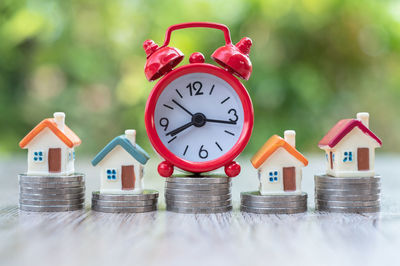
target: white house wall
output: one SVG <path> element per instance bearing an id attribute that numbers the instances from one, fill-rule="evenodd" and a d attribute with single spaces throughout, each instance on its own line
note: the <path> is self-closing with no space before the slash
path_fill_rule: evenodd
<path id="1" fill-rule="evenodd" d="M 341 177 L 363 177 L 374 176 L 375 148 L 380 146 L 377 142 L 369 136 L 364 133 L 357 127 L 354 127 L 333 149 L 325 148 L 326 154 L 326 164 L 327 174 L 332 176 Z M 357 154 L 357 148 L 369 148 L 369 165 L 370 171 L 358 171 Z M 343 162 L 344 156 L 344 152 L 348 152 L 351 151 L 353 155 L 352 162 Z M 331 169 L 330 164 L 330 150 L 334 153 L 333 169 Z"/>
<path id="2" fill-rule="evenodd" d="M 132 194 L 138 194 L 142 192 L 144 183 L 143 178 L 143 166 L 135 159 L 123 148 L 118 144 L 113 150 L 108 153 L 98 165 L 100 171 L 101 185 L 100 189 L 100 193 Z M 135 190 L 122 190 L 122 178 L 121 173 L 123 165 L 134 165 L 135 181 Z M 117 180 L 107 180 L 107 169 L 117 169 Z"/>
<path id="3" fill-rule="evenodd" d="M 68 175 L 74 173 L 74 161 L 69 159 L 69 152 L 74 150 L 66 146 L 49 128 L 45 128 L 30 141 L 26 147 L 28 150 L 28 168 L 27 175 Z M 61 148 L 61 173 L 49 173 L 48 164 L 48 156 L 49 148 Z M 34 151 L 43 151 L 43 162 L 35 162 L 33 158 L 34 158 Z"/>
<path id="4" fill-rule="evenodd" d="M 260 193 L 263 195 L 273 194 L 292 193 L 301 193 L 302 170 L 303 164 L 283 148 L 279 148 L 259 167 L 260 189 Z M 283 184 L 283 167 L 295 167 L 296 181 L 296 191 L 292 192 L 285 192 Z M 278 182 L 271 183 L 269 180 L 269 172 L 278 170 Z"/>

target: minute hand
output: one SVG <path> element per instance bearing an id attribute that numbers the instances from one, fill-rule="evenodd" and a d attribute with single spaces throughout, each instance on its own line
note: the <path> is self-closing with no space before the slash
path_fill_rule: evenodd
<path id="1" fill-rule="evenodd" d="M 206 122 L 218 123 L 229 124 L 236 124 L 236 121 L 227 120 L 229 121 L 223 120 L 207 119 L 206 118 Z"/>

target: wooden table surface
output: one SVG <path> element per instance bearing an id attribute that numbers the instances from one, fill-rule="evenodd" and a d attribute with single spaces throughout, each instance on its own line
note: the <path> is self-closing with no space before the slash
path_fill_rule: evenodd
<path id="1" fill-rule="evenodd" d="M 4 158 L 0 160 L 1 177 L 0 184 L 0 265 L 58 265 L 198 265 L 364 265 L 399 265 L 400 243 L 400 157 L 386 155 L 377 157 L 376 172 L 382 175 L 382 213 L 369 215 L 316 213 L 314 209 L 313 174 L 324 172 L 322 156 L 310 156 L 310 165 L 303 171 L 303 190 L 309 194 L 309 210 L 306 214 L 288 215 L 262 215 L 242 213 L 238 210 L 241 191 L 248 191 L 257 189 L 256 171 L 250 166 L 247 159 L 240 161 L 242 165 L 242 174 L 233 180 L 234 211 L 225 214 L 197 215 L 166 212 L 163 195 L 163 179 L 156 174 L 155 168 L 158 159 L 152 159 L 146 169 L 146 187 L 160 190 L 159 211 L 141 214 L 104 214 L 90 211 L 91 191 L 97 190 L 99 182 L 96 169 L 90 167 L 89 160 L 84 159 L 76 163 L 76 169 L 87 174 L 86 210 L 66 213 L 31 213 L 18 211 L 18 187 L 17 174 L 25 171 L 25 162 L 23 158 Z"/>

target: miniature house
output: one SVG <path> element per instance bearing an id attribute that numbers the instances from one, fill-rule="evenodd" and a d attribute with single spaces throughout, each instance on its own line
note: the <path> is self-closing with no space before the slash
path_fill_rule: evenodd
<path id="1" fill-rule="evenodd" d="M 299 152 L 295 149 L 295 131 L 291 130 L 284 131 L 284 139 L 276 135 L 272 136 L 251 159 L 251 162 L 258 171 L 260 186 L 260 191 L 261 195 L 289 193 L 301 193 L 302 168 L 308 165 L 308 160 Z"/>
<path id="2" fill-rule="evenodd" d="M 61 112 L 54 113 L 54 118 L 49 118 L 42 121 L 18 143 L 22 149 L 28 149 L 28 175 L 68 175 L 74 173 L 74 164 L 75 156 L 74 147 L 79 146 L 81 141 L 77 135 L 69 128 L 65 124 L 65 114 Z"/>
<path id="3" fill-rule="evenodd" d="M 340 120 L 323 138 L 319 143 L 318 146 L 326 152 L 326 164 L 327 174 L 336 177 L 370 177 L 374 176 L 375 148 L 382 146 L 382 142 L 369 128 L 369 113 L 357 113 L 357 119 L 348 119 Z"/>
<path id="4" fill-rule="evenodd" d="M 143 188 L 143 174 L 144 166 L 147 162 L 150 156 L 135 142 L 136 134 L 136 130 L 126 130 L 124 135 L 116 137 L 101 150 L 92 161 L 93 166 L 99 166 L 101 182 L 100 193 L 131 194 L 138 194 L 142 192 Z"/>

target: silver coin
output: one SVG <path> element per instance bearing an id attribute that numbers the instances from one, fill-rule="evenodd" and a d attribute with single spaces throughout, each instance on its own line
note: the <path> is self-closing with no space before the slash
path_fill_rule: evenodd
<path id="1" fill-rule="evenodd" d="M 265 208 L 298 208 L 307 206 L 307 201 L 301 200 L 303 201 L 292 201 L 270 202 L 254 202 L 250 200 L 243 200 L 242 199 L 241 204 L 248 207 Z"/>
<path id="2" fill-rule="evenodd" d="M 307 211 L 307 207 L 293 208 L 261 208 L 251 207 L 242 205 L 241 204 L 240 209 L 242 212 L 246 212 L 260 214 L 291 214 L 302 213 Z"/>
<path id="3" fill-rule="evenodd" d="M 34 176 L 23 174 L 19 174 L 18 177 L 20 182 L 39 182 L 43 183 L 52 182 L 78 182 L 85 181 L 84 175 L 83 174 L 79 174 L 64 176 Z"/>
<path id="4" fill-rule="evenodd" d="M 159 194 L 159 192 L 155 190 L 143 190 L 141 194 L 117 194 L 101 193 L 97 191 L 92 192 L 92 199 L 108 201 L 130 201 L 149 200 L 158 198 Z"/>
<path id="5" fill-rule="evenodd" d="M 254 202 L 268 202 L 275 201 L 273 202 L 280 201 L 278 202 L 285 201 L 306 201 L 307 199 L 307 193 L 305 192 L 301 192 L 301 194 L 292 194 L 272 195 L 262 195 L 257 191 L 252 191 L 250 192 L 242 192 L 241 194 L 241 198 L 242 200 L 246 200 Z"/>
<path id="6" fill-rule="evenodd" d="M 20 187 L 29 188 L 69 188 L 80 187 L 85 186 L 85 182 L 83 181 L 79 182 L 49 182 L 45 183 L 31 182 L 21 182 L 19 183 Z"/>
<path id="7" fill-rule="evenodd" d="M 20 210 L 24 211 L 41 212 L 56 212 L 73 211 L 83 209 L 84 205 L 84 204 L 71 205 L 67 205 L 63 206 L 62 205 L 58 206 L 38 206 L 21 204 L 19 206 Z"/>
<path id="8" fill-rule="evenodd" d="M 347 196 L 354 196 L 371 195 L 375 195 L 380 193 L 381 192 L 380 189 L 362 190 L 352 190 L 332 189 L 325 189 L 315 188 L 315 194 L 317 195 L 321 194 L 328 195 Z"/>
<path id="9" fill-rule="evenodd" d="M 353 187 L 376 186 L 380 186 L 381 182 L 363 182 L 365 183 L 360 182 L 356 183 L 346 182 L 342 182 L 339 180 L 336 182 L 322 182 L 318 181 L 314 182 L 315 186 L 326 187 L 330 187 L 328 186 L 335 187 L 348 187 L 352 188 Z"/>
<path id="10" fill-rule="evenodd" d="M 341 196 L 325 194 L 317 194 L 316 193 L 315 198 L 321 200 L 326 200 L 331 201 L 329 200 L 338 201 L 369 201 L 378 200 L 380 199 L 380 195 L 378 194 L 373 195 L 353 196 Z"/>
<path id="11" fill-rule="evenodd" d="M 135 207 L 152 206 L 157 204 L 157 199 L 148 200 L 130 201 L 109 201 L 92 199 L 92 206 L 95 205 L 105 207 Z"/>
<path id="12" fill-rule="evenodd" d="M 64 194 L 34 194 L 24 193 L 20 193 L 20 199 L 35 200 L 59 200 L 78 199 L 83 198 L 85 195 L 85 193 Z"/>
<path id="13" fill-rule="evenodd" d="M 371 183 L 361 184 L 363 183 L 355 184 L 337 184 L 333 185 L 331 184 L 327 184 L 317 183 L 319 184 L 315 184 L 315 188 L 318 189 L 330 189 L 349 190 L 364 190 L 379 189 L 381 188 L 380 183 Z"/>
<path id="14" fill-rule="evenodd" d="M 331 212 L 342 213 L 372 213 L 379 212 L 380 210 L 380 206 L 370 207 L 353 207 L 355 208 L 347 207 L 329 207 L 316 205 L 316 210 L 319 211 Z"/>
<path id="15" fill-rule="evenodd" d="M 231 199 L 231 194 L 227 194 L 218 196 L 212 196 L 208 195 L 202 196 L 180 195 L 176 195 L 167 193 L 165 193 L 165 196 L 166 200 L 178 201 L 197 202 L 206 201 L 210 202 L 217 201 L 221 201 Z"/>
<path id="16" fill-rule="evenodd" d="M 38 200 L 24 199 L 20 199 L 19 202 L 20 204 L 38 206 L 53 206 L 66 205 L 70 205 L 83 204 L 85 200 L 84 198 L 79 198 L 81 199 L 60 200 Z"/>
<path id="17" fill-rule="evenodd" d="M 223 201 L 205 202 L 194 202 L 178 201 L 174 201 L 166 200 L 166 205 L 171 207 L 175 207 L 194 208 L 206 208 L 213 207 L 230 206 L 232 203 L 231 199 Z"/>
<path id="18" fill-rule="evenodd" d="M 165 191 L 165 193 L 176 195 L 183 195 L 196 196 L 200 195 L 204 196 L 207 195 L 218 196 L 223 195 L 230 194 L 230 189 L 223 189 L 203 190 L 190 190 L 176 189 L 166 188 Z"/>
<path id="19" fill-rule="evenodd" d="M 178 212 L 176 213 L 195 214 L 205 214 L 216 213 L 227 212 L 232 210 L 232 206 L 213 207 L 205 208 L 192 208 L 180 207 L 168 206 L 167 204 L 166 209 L 167 211 Z"/>
<path id="20" fill-rule="evenodd" d="M 78 193 L 82 193 L 85 191 L 85 187 L 83 186 L 84 187 L 68 188 L 30 188 L 20 187 L 20 193 L 39 194 L 67 194 Z"/>
<path id="21" fill-rule="evenodd" d="M 229 183 L 231 182 L 231 178 L 224 176 L 218 177 L 212 176 L 214 177 L 186 177 L 172 176 L 174 177 L 167 178 L 164 180 L 168 183 L 172 183 L 189 184 L 214 184 L 225 183 Z"/>
<path id="22" fill-rule="evenodd" d="M 153 211 L 157 210 L 157 206 L 155 205 L 151 206 L 137 207 L 105 207 L 97 205 L 92 205 L 92 210 L 97 212 L 114 213 L 140 213 Z"/>
<path id="23" fill-rule="evenodd" d="M 320 206 L 333 207 L 365 207 L 376 206 L 380 206 L 380 202 L 379 200 L 375 201 L 330 201 L 318 200 L 318 199 L 314 202 Z"/>
<path id="24" fill-rule="evenodd" d="M 326 175 L 316 175 L 314 176 L 314 180 L 317 184 L 317 182 L 334 183 L 379 183 L 381 178 L 379 177 L 381 176 L 367 177 L 334 177 Z"/>
<path id="25" fill-rule="evenodd" d="M 190 190 L 207 190 L 224 189 L 228 189 L 231 187 L 231 183 L 227 183 L 209 184 L 188 184 L 174 183 L 170 183 L 166 182 L 165 185 L 166 188 Z"/>

